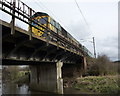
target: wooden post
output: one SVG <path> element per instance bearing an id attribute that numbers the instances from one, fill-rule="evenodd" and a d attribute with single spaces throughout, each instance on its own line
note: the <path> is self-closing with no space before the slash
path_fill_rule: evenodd
<path id="1" fill-rule="evenodd" d="M 32 23 L 31 19 L 32 13 L 32 9 L 30 7 L 29 12 L 30 17 L 29 24 L 30 22 L 29 27 L 29 40 L 32 40 L 32 28 L 31 23 Z"/>
<path id="2" fill-rule="evenodd" d="M 83 64 L 84 72 L 86 72 L 87 68 L 87 66 L 86 57 L 83 57 L 83 62 L 84 66 Z"/>
<path id="3" fill-rule="evenodd" d="M 13 0 L 13 7 L 12 12 L 13 16 L 12 14 L 11 26 L 11 33 L 12 35 L 15 34 L 15 15 L 14 17 L 15 13 L 15 10 L 16 2 L 17 1 Z"/>

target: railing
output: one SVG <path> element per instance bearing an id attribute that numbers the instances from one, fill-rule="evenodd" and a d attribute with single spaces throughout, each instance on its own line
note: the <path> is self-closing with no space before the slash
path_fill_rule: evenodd
<path id="1" fill-rule="evenodd" d="M 82 53 L 84 55 L 89 55 L 90 57 L 89 52 L 90 54 L 89 50 L 85 51 L 83 47 L 78 47 L 78 45 L 73 42 L 72 42 L 66 38 L 62 36 L 57 33 L 56 33 L 49 29 L 36 22 L 31 19 L 32 15 L 34 15 L 36 12 L 31 8 L 21 1 L 19 0 L 3 0 L 1 1 L 0 2 L 1 10 L 11 15 L 12 16 L 11 25 L 11 34 L 15 34 L 15 28 L 14 30 L 15 22 L 15 18 L 16 18 L 22 21 L 30 26 L 29 29 L 29 37 L 31 41 L 32 39 L 32 27 L 34 27 L 39 30 L 42 31 L 41 29 L 31 24 L 31 22 L 33 22 L 39 26 L 40 27 L 44 28 L 44 29 L 48 31 L 46 32 L 45 32 L 47 35 L 46 41 L 48 46 L 49 42 L 50 40 L 51 42 L 50 38 L 55 39 L 58 41 L 56 42 L 58 46 L 62 46 L 65 47 L 65 48 L 70 50 L 75 53 L 80 55 Z M 49 32 L 51 34 L 48 34 Z"/>

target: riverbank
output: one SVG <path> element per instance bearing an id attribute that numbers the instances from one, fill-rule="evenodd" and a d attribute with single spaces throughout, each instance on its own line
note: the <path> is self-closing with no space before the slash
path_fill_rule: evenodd
<path id="1" fill-rule="evenodd" d="M 118 75 L 114 76 L 91 76 L 79 78 L 76 78 L 76 79 L 73 85 L 72 86 L 73 88 L 80 91 L 81 92 L 91 93 L 95 93 L 96 95 L 96 93 L 101 94 L 118 94 L 120 91 L 120 86 L 119 84 L 120 80 L 120 76 L 116 76 Z"/>
<path id="2" fill-rule="evenodd" d="M 120 83 L 119 85 L 120 80 L 120 76 L 116 76 L 118 75 L 114 76 L 89 76 L 85 77 L 71 78 L 64 78 L 64 94 L 118 94 L 120 91 Z M 15 91 L 16 92 L 20 91 L 21 95 L 24 89 L 24 94 L 31 94 L 31 92 L 35 94 L 35 93 L 39 94 L 39 92 L 34 92 L 31 90 L 29 90 L 29 87 L 28 80 L 29 82 L 28 75 L 24 75 L 24 76 L 14 81 L 13 84 L 10 85 L 11 84 L 6 84 L 5 88 L 3 85 L 3 87 L 5 91 L 4 92 L 6 93 L 11 92 L 13 92 L 9 89 L 14 89 Z M 10 88 L 9 87 L 8 85 L 12 86 L 15 85 L 14 87 Z M 17 88 L 17 91 L 16 90 Z M 41 95 L 41 92 L 40 93 Z"/>

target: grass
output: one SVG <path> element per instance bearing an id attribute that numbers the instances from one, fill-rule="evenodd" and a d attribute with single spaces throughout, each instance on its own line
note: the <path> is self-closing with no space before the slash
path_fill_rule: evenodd
<path id="1" fill-rule="evenodd" d="M 120 80 L 120 78 L 117 76 L 90 76 L 86 77 L 80 78 L 75 79 L 78 81 L 73 85 L 74 88 L 83 92 L 87 92 L 98 93 L 113 94 L 118 94 L 116 93 L 120 92 L 120 85 L 117 83 L 119 83 L 118 80 Z"/>

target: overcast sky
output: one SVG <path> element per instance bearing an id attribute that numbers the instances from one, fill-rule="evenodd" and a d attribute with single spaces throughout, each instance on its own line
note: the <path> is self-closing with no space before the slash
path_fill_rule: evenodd
<path id="1" fill-rule="evenodd" d="M 57 21 L 70 33 L 79 41 L 84 45 L 93 53 L 93 44 L 90 42 L 88 41 L 92 41 L 92 37 L 94 36 L 95 37 L 96 47 L 96 51 L 97 55 L 100 54 L 106 54 L 112 61 L 118 60 L 118 0 L 76 0 L 77 1 L 79 6 L 82 11 L 83 14 L 86 19 L 89 26 L 88 27 L 79 11 L 78 7 L 76 5 L 75 0 L 36 0 L 32 0 L 28 2 L 28 0 L 21 0 L 31 7 L 37 12 L 45 12 L 49 14 L 51 16 Z M 23 24 L 19 25 L 21 24 L 19 22 L 15 22 L 21 27 L 23 27 Z M 0 15 L 0 18 L 5 19 L 3 14 L 2 18 Z M 81 40 L 82 38 L 83 40 Z M 84 40 L 84 42 L 82 41 Z M 8 18 L 7 19 L 8 21 Z M 10 18 L 9 19 L 10 21 Z"/>

